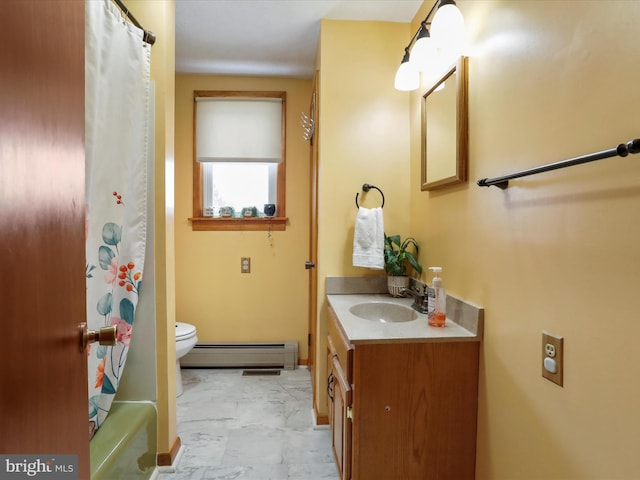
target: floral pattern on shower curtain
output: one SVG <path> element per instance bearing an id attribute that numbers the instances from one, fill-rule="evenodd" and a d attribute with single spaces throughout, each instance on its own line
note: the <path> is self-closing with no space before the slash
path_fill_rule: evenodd
<path id="1" fill-rule="evenodd" d="M 89 391 L 89 417 L 90 437 L 100 427 L 107 415 L 121 379 L 129 348 L 143 276 L 146 237 L 147 159 L 149 148 L 148 132 L 150 92 L 150 46 L 143 43 L 141 30 L 123 19 L 117 7 L 108 0 L 86 0 L 85 88 L 86 144 L 86 197 L 87 201 L 86 252 L 87 323 L 90 330 L 98 330 L 103 326 L 116 325 L 117 343 L 113 346 L 90 345 L 88 351 Z"/>

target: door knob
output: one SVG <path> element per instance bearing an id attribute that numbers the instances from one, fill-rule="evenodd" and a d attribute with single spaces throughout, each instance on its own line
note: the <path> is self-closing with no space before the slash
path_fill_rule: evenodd
<path id="1" fill-rule="evenodd" d="M 307 269 L 307 270 L 315 267 L 315 263 L 311 261 L 305 261 L 305 269 Z"/>
<path id="2" fill-rule="evenodd" d="M 80 331 L 80 348 L 83 353 L 85 351 L 88 344 L 97 342 L 101 345 L 112 346 L 116 344 L 117 334 L 115 325 L 101 327 L 99 331 L 88 330 L 86 322 L 84 322 L 79 325 Z"/>

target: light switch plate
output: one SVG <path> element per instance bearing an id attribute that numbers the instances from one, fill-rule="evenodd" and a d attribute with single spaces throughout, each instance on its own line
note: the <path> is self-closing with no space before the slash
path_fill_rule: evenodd
<path id="1" fill-rule="evenodd" d="M 563 359 L 564 355 L 563 348 L 564 338 L 545 331 L 543 330 L 542 339 L 542 376 L 560 386 L 563 386 L 563 374 L 564 368 Z M 555 373 L 553 371 L 555 366 Z"/>

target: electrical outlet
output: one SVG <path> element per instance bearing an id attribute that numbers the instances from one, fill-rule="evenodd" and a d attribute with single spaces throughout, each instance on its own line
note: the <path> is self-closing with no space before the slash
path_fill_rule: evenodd
<path id="1" fill-rule="evenodd" d="M 241 257 L 241 273 L 250 273 L 251 271 L 251 258 L 249 257 Z"/>
<path id="2" fill-rule="evenodd" d="M 545 331 L 543 331 L 542 338 L 542 376 L 560 386 L 563 386 L 563 373 L 564 369 L 563 360 L 563 338 Z"/>
<path id="3" fill-rule="evenodd" d="M 550 343 L 546 343 L 545 346 L 545 350 L 546 356 L 553 358 L 556 356 L 556 350 L 554 345 Z"/>

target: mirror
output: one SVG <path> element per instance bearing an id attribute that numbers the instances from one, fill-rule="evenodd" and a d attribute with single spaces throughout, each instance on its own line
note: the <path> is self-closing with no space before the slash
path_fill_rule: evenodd
<path id="1" fill-rule="evenodd" d="M 422 96 L 422 167 L 421 190 L 434 190 L 467 181 L 468 136 L 467 67 L 468 57 L 461 56 Z"/>

